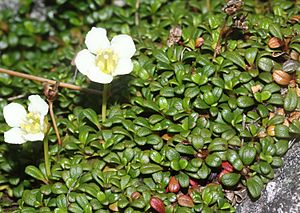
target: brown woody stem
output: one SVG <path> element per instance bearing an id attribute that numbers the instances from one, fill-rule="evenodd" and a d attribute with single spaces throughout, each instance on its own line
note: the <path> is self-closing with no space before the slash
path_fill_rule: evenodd
<path id="1" fill-rule="evenodd" d="M 38 82 L 46 83 L 50 84 L 55 85 L 57 81 L 32 75 L 19 72 L 2 68 L 0 68 L 0 73 L 5 73 L 9 75 L 18 77 L 35 81 L 40 81 Z M 97 94 L 101 94 L 101 92 L 100 91 L 91 89 L 83 88 L 82 87 L 71 84 L 65 83 L 60 83 L 59 86 L 62 87 L 70 89 L 84 92 L 88 93 Z"/>
<path id="2" fill-rule="evenodd" d="M 49 105 L 49 109 L 50 115 L 53 125 L 57 138 L 58 142 L 58 145 L 61 146 L 62 144 L 62 143 L 59 133 L 56 122 L 55 116 L 53 110 L 53 102 L 48 100 Z"/>

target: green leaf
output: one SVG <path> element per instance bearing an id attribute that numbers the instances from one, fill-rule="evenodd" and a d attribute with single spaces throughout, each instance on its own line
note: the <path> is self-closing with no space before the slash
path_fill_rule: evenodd
<path id="1" fill-rule="evenodd" d="M 261 70 L 269 72 L 272 70 L 275 63 L 273 60 L 265 57 L 263 57 L 259 59 L 258 62 L 258 66 Z"/>
<path id="2" fill-rule="evenodd" d="M 131 178 L 129 175 L 124 175 L 126 176 L 122 176 L 120 182 L 121 190 L 124 190 L 127 186 Z"/>
<path id="3" fill-rule="evenodd" d="M 237 98 L 237 105 L 242 108 L 250 107 L 251 106 L 255 104 L 254 100 L 253 99 L 253 98 L 246 96 L 241 96 Z"/>
<path id="4" fill-rule="evenodd" d="M 221 138 L 216 138 L 209 144 L 208 149 L 209 152 L 219 151 L 223 151 L 227 150 L 228 147 L 227 142 L 225 139 Z"/>
<path id="5" fill-rule="evenodd" d="M 245 70 L 246 69 L 246 65 L 244 59 L 240 56 L 238 52 L 226 52 L 222 54 L 224 55 L 223 56 L 227 59 L 231 61 L 237 65 L 241 67 Z"/>
<path id="6" fill-rule="evenodd" d="M 211 167 L 219 167 L 221 165 L 222 161 L 222 160 L 218 155 L 213 153 L 213 154 L 208 155 L 205 160 L 206 164 Z"/>
<path id="7" fill-rule="evenodd" d="M 247 188 L 250 193 L 251 197 L 256 198 L 258 198 L 260 195 L 263 188 L 263 186 L 261 180 L 260 181 L 259 177 L 256 176 L 248 178 L 246 182 Z"/>
<path id="8" fill-rule="evenodd" d="M 40 180 L 44 182 L 45 183 L 47 183 L 47 178 L 45 177 L 44 176 L 42 172 L 36 167 L 31 165 L 30 165 L 26 167 L 25 172 L 25 173 L 38 180 Z"/>
<path id="9" fill-rule="evenodd" d="M 189 176 L 182 172 L 181 172 L 176 176 L 178 180 L 181 187 L 185 188 L 189 186 Z"/>
<path id="10" fill-rule="evenodd" d="M 95 111 L 89 108 L 85 109 L 82 112 L 87 119 L 89 120 L 99 128 L 100 128 L 100 125 L 98 116 Z"/>
<path id="11" fill-rule="evenodd" d="M 289 127 L 289 130 L 291 133 L 300 134 L 300 121 L 296 119 L 294 120 L 293 120 Z"/>
<path id="12" fill-rule="evenodd" d="M 156 163 L 160 163 L 162 161 L 162 157 L 159 152 L 158 152 L 155 150 L 151 150 L 150 153 L 149 157 L 152 159 L 150 160 L 152 160 Z"/>
<path id="13" fill-rule="evenodd" d="M 278 38 L 283 39 L 283 38 L 282 34 L 280 30 L 280 26 L 278 24 L 274 23 L 272 23 L 269 27 L 270 33 L 274 36 Z"/>
<path id="14" fill-rule="evenodd" d="M 236 151 L 229 149 L 228 151 L 227 149 L 226 157 L 227 159 L 232 165 L 236 170 L 241 171 L 243 168 L 244 167 L 239 155 L 238 155 Z"/>
<path id="15" fill-rule="evenodd" d="M 160 171 L 164 170 L 163 169 L 161 166 L 154 164 L 153 164 L 149 163 L 151 164 L 142 165 L 140 168 L 140 172 L 143 174 L 150 174 Z"/>
<path id="16" fill-rule="evenodd" d="M 276 125 L 274 131 L 275 129 L 275 136 L 277 137 L 284 138 L 288 138 L 290 137 L 289 132 L 289 127 L 288 127 L 284 125 Z"/>
<path id="17" fill-rule="evenodd" d="M 238 183 L 241 176 L 240 174 L 234 173 L 229 173 L 222 175 L 221 180 L 222 184 L 226 186 L 230 186 L 230 187 L 234 186 Z"/>
<path id="18" fill-rule="evenodd" d="M 250 47 L 252 48 L 248 48 L 245 53 L 245 57 L 247 62 L 251 65 L 253 65 L 255 61 L 255 59 L 257 55 L 258 49 L 254 47 Z"/>
<path id="19" fill-rule="evenodd" d="M 196 153 L 195 149 L 191 146 L 185 145 L 179 143 L 179 144 L 176 145 L 175 148 L 179 153 L 187 154 L 191 155 L 195 155 Z"/>
<path id="20" fill-rule="evenodd" d="M 296 91 L 293 89 L 289 89 L 284 100 L 284 109 L 288 111 L 294 111 L 296 108 L 297 107 L 298 99 Z"/>
<path id="21" fill-rule="evenodd" d="M 53 184 L 51 188 L 52 192 L 55 194 L 66 194 L 68 192 L 68 188 L 62 183 L 61 182 L 57 182 Z"/>
<path id="22" fill-rule="evenodd" d="M 239 151 L 239 155 L 244 165 L 250 165 L 254 160 L 256 156 L 256 149 L 253 147 L 251 147 L 247 145 L 246 145 L 242 147 L 241 147 Z"/>

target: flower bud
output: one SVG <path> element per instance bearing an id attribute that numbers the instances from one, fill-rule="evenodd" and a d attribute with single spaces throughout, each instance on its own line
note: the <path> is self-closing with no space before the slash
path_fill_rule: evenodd
<path id="1" fill-rule="evenodd" d="M 176 176 L 172 176 L 169 182 L 168 187 L 169 191 L 172 193 L 177 193 L 180 189 L 180 185 L 178 181 L 175 177 Z"/>
<path id="2" fill-rule="evenodd" d="M 268 46 L 273 49 L 276 48 L 278 48 L 282 46 L 283 44 L 282 40 L 276 37 L 272 37 L 268 42 Z"/>
<path id="3" fill-rule="evenodd" d="M 191 197 L 187 195 L 182 194 L 178 196 L 177 201 L 178 199 L 178 203 L 180 206 L 189 207 L 193 207 L 194 205 L 194 203 Z"/>
<path id="4" fill-rule="evenodd" d="M 290 75 L 287 73 L 281 70 L 274 70 L 274 71 L 272 76 L 275 82 L 280 85 L 288 85 L 291 79 L 292 79 Z"/>
<path id="5" fill-rule="evenodd" d="M 151 197 L 150 202 L 151 207 L 157 212 L 160 213 L 165 213 L 165 206 L 162 200 L 156 197 Z"/>

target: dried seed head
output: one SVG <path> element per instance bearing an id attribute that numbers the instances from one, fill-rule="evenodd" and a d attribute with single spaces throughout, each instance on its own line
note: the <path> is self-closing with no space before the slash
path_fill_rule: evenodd
<path id="1" fill-rule="evenodd" d="M 248 30 L 248 26 L 246 22 L 246 18 L 247 16 L 243 14 L 239 15 L 234 15 L 233 18 L 234 23 L 234 27 L 238 29 L 242 29 L 244 31 Z"/>
<path id="2" fill-rule="evenodd" d="M 46 96 L 47 100 L 52 102 L 57 98 L 58 94 L 58 90 L 59 82 L 55 82 L 57 83 L 55 85 L 51 85 L 47 83 L 44 86 L 44 95 Z"/>
<path id="3" fill-rule="evenodd" d="M 269 38 L 268 45 L 271 49 L 272 47 L 272 49 L 281 47 L 283 45 L 283 41 L 280 39 L 276 37 L 272 37 L 270 40 Z"/>
<path id="4" fill-rule="evenodd" d="M 197 37 L 199 38 L 196 38 L 195 42 L 195 46 L 196 48 L 200 48 L 204 43 L 204 39 L 201 37 Z"/>
<path id="5" fill-rule="evenodd" d="M 276 83 L 280 85 L 288 85 L 290 82 L 292 78 L 289 74 L 281 70 L 274 70 L 273 74 L 272 75 L 273 78 Z"/>
<path id="6" fill-rule="evenodd" d="M 234 14 L 241 9 L 243 5 L 243 1 L 241 0 L 229 0 L 223 8 L 223 11 L 229 15 L 233 15 Z"/>
<path id="7" fill-rule="evenodd" d="M 181 38 L 182 34 L 182 31 L 181 26 L 177 25 L 177 26 L 172 27 L 169 32 L 169 36 L 167 40 L 167 46 L 169 46 L 169 47 L 179 42 Z"/>

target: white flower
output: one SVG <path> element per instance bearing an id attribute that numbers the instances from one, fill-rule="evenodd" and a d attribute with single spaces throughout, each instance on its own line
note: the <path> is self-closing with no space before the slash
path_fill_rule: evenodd
<path id="1" fill-rule="evenodd" d="M 97 28 L 93 27 L 86 35 L 85 43 L 88 48 L 83 50 L 78 53 L 75 59 L 75 63 L 78 69 L 82 74 L 86 75 L 92 81 L 105 84 L 109 83 L 113 80 L 113 76 L 129 74 L 133 69 L 133 65 L 131 59 L 134 54 L 136 50 L 134 43 L 131 37 L 123 34 L 115 36 L 111 41 L 108 40 L 106 30 L 102 28 Z"/>
<path id="2" fill-rule="evenodd" d="M 4 141 L 8 143 L 15 144 L 21 144 L 27 141 L 34 141 L 43 140 L 47 127 L 45 116 L 47 115 L 48 111 L 48 104 L 38 95 L 32 95 L 28 97 L 29 101 L 28 110 L 28 114 L 25 109 L 21 104 L 15 103 L 11 103 L 7 105 L 3 108 L 3 113 L 6 123 L 12 128 L 4 133 Z"/>

